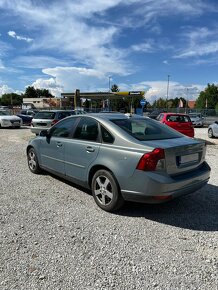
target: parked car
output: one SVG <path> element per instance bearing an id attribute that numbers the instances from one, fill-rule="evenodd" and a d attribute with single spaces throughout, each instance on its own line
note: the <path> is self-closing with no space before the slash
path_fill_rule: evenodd
<path id="1" fill-rule="evenodd" d="M 159 116 L 159 114 L 164 112 L 164 110 L 155 110 L 151 112 L 148 114 L 149 119 L 150 118 L 155 119 Z"/>
<path id="2" fill-rule="evenodd" d="M 181 133 L 190 137 L 194 137 L 194 129 L 191 120 L 189 116 L 185 114 L 171 113 L 161 113 L 157 118 L 158 121 L 180 132 Z"/>
<path id="3" fill-rule="evenodd" d="M 215 122 L 209 125 L 208 130 L 208 136 L 209 138 L 218 137 L 218 121 L 215 121 Z"/>
<path id="4" fill-rule="evenodd" d="M 10 127 L 13 128 L 20 128 L 22 124 L 22 119 L 15 115 L 11 115 L 9 111 L 7 110 L 0 110 L 0 129 L 1 127 L 4 128 Z"/>
<path id="5" fill-rule="evenodd" d="M 199 189 L 208 182 L 210 174 L 210 168 L 205 159 L 206 146 L 205 141 L 189 138 L 165 125 L 149 118 L 128 117 L 123 114 L 97 114 L 91 114 L 71 116 L 62 120 L 49 129 L 43 131 L 35 138 L 29 141 L 26 151 L 29 169 L 33 173 L 37 174 L 45 170 L 75 183 L 91 189 L 95 201 L 100 208 L 107 211 L 114 211 L 123 205 L 124 200 L 152 203 L 158 203 L 170 200 L 179 196 L 191 193 Z"/>
<path id="6" fill-rule="evenodd" d="M 21 112 L 16 115 L 21 118 L 23 122 L 23 125 L 31 125 L 31 122 L 33 118 L 36 114 L 38 111 L 36 110 L 24 109 L 20 111 Z"/>
<path id="7" fill-rule="evenodd" d="M 204 123 L 204 118 L 201 114 L 195 113 L 189 113 L 189 116 L 192 122 L 193 126 L 198 127 L 203 127 Z"/>
<path id="8" fill-rule="evenodd" d="M 64 118 L 73 114 L 73 111 L 71 110 L 41 110 L 43 111 L 39 111 L 33 118 L 31 122 L 31 132 L 37 134 L 35 135 L 39 134 L 41 130 L 43 130 L 52 126 L 60 120 Z"/>
<path id="9" fill-rule="evenodd" d="M 71 115 L 85 114 L 87 113 L 83 110 L 76 109 L 71 111 Z"/>

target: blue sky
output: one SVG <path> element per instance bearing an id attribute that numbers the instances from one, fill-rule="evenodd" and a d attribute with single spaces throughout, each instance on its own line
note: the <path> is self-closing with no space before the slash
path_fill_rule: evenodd
<path id="1" fill-rule="evenodd" d="M 102 0 L 46 0 L 0 0 L 0 95 L 9 92 L 24 92 L 27 86 L 32 85 L 38 88 L 47 88 L 58 97 L 61 92 L 71 92 L 78 88 L 82 91 L 108 91 L 110 78 L 110 84 L 116 83 L 122 91 L 137 90 L 147 90 L 146 99 L 150 101 L 160 97 L 166 97 L 167 91 L 168 75 L 169 77 L 169 98 L 182 97 L 194 100 L 209 82 L 217 84 L 218 70 L 218 1 L 212 0 L 203 1 L 199 0 Z"/>

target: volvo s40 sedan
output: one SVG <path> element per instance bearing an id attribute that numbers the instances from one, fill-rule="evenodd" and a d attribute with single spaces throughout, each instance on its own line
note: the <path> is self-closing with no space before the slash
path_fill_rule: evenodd
<path id="1" fill-rule="evenodd" d="M 43 131 L 36 137 L 30 141 L 27 147 L 27 156 L 29 169 L 34 173 L 40 173 L 41 170 L 45 170 L 78 184 L 91 189 L 94 199 L 98 206 L 107 211 L 113 211 L 121 207 L 125 200 L 152 203 L 158 203 L 171 200 L 176 197 L 194 192 L 207 183 L 210 175 L 210 168 L 205 159 L 206 147 L 205 142 L 189 138 L 165 125 L 149 118 L 128 117 L 122 114 L 96 114 L 78 115 L 65 118 L 49 129 Z"/>

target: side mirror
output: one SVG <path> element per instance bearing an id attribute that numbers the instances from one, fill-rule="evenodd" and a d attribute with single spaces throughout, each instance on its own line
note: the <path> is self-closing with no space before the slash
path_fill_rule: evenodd
<path id="1" fill-rule="evenodd" d="M 39 136 L 44 137 L 49 137 L 49 131 L 47 130 L 42 130 L 41 132 L 40 130 Z"/>

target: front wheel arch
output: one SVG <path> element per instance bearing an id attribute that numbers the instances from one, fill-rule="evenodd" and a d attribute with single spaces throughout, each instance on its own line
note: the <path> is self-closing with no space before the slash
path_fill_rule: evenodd
<path id="1" fill-rule="evenodd" d="M 213 138 L 214 136 L 212 128 L 209 128 L 208 131 L 208 136 L 209 138 Z"/>
<path id="2" fill-rule="evenodd" d="M 43 171 L 42 170 L 39 164 L 38 159 L 36 152 L 36 151 L 33 146 L 28 146 L 26 151 L 27 153 L 27 158 L 28 166 L 31 172 L 35 174 L 39 174 Z"/>

